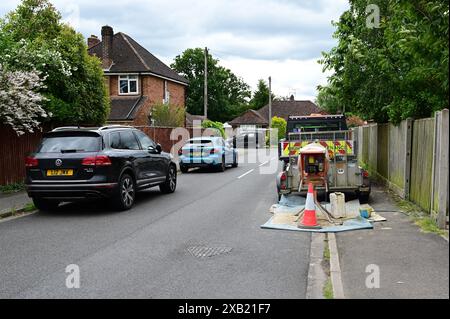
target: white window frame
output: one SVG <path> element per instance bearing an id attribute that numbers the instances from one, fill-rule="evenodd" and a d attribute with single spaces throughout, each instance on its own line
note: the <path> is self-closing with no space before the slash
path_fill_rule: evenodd
<path id="1" fill-rule="evenodd" d="M 138 95 L 139 93 L 139 76 L 136 74 L 125 74 L 123 75 L 119 75 L 118 78 L 118 94 L 121 95 Z M 130 89 L 130 82 L 132 81 L 136 81 L 136 91 L 134 92 L 122 93 L 121 90 L 121 86 L 120 84 L 122 80 L 127 80 L 128 90 Z M 130 77 L 137 77 L 134 79 L 130 79 Z"/>

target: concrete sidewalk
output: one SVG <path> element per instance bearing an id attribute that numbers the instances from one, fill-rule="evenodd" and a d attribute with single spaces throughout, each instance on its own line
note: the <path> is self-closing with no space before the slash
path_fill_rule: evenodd
<path id="1" fill-rule="evenodd" d="M 383 216 L 387 218 L 386 222 L 374 223 L 374 230 L 363 230 L 336 234 L 345 297 L 350 299 L 359 298 L 369 299 L 378 298 L 384 299 L 401 298 L 449 298 L 449 242 L 437 234 L 424 233 L 413 223 L 409 217 L 402 213 L 388 193 L 379 187 L 375 187 L 371 195 L 370 205 Z M 366 288 L 367 277 L 375 273 L 369 264 L 379 266 L 380 288 Z"/>
<path id="2" fill-rule="evenodd" d="M 6 213 L 10 213 L 13 210 L 19 210 L 24 208 L 26 204 L 30 203 L 32 202 L 31 197 L 30 199 L 25 191 L 9 194 L 0 194 L 0 216 Z"/>

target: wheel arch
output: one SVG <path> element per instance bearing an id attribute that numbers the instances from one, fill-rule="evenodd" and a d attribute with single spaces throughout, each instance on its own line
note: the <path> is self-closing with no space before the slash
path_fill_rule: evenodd
<path id="1" fill-rule="evenodd" d="M 136 176 L 134 171 L 131 166 L 125 166 L 124 169 L 123 167 L 119 176 L 119 182 L 121 178 L 125 173 L 126 173 L 130 175 L 133 179 L 136 184 Z"/>

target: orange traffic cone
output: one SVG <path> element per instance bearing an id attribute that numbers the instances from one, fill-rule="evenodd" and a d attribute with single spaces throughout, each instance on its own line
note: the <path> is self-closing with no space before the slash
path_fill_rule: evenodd
<path id="1" fill-rule="evenodd" d="M 308 191 L 306 201 L 305 207 L 303 215 L 303 218 L 299 221 L 298 228 L 311 229 L 318 229 L 322 227 L 317 223 L 316 212 L 315 210 L 316 206 L 314 200 L 314 188 L 312 183 L 309 183 L 308 187 Z"/>

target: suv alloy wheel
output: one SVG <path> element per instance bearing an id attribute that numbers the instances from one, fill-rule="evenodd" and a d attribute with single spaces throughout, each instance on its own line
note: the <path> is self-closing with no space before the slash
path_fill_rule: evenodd
<path id="1" fill-rule="evenodd" d="M 136 190 L 135 183 L 132 177 L 128 174 L 123 174 L 120 179 L 118 187 L 118 194 L 114 198 L 114 205 L 117 209 L 122 210 L 128 210 L 133 206 L 135 199 Z"/>
<path id="2" fill-rule="evenodd" d="M 174 165 L 170 165 L 166 180 L 163 184 L 160 184 L 160 188 L 161 192 L 167 194 L 172 193 L 175 191 L 177 182 L 177 175 L 176 168 Z"/>

